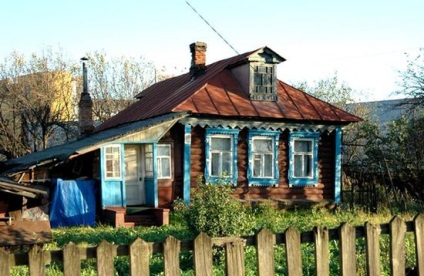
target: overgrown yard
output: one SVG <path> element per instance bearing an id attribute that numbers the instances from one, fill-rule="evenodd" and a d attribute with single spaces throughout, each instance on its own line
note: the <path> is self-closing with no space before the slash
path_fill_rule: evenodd
<path id="1" fill-rule="evenodd" d="M 311 231 L 315 226 L 323 226 L 333 230 L 346 222 L 353 226 L 362 226 L 367 222 L 375 224 L 387 224 L 393 217 L 393 210 L 382 207 L 376 215 L 360 210 L 345 209 L 340 207 L 331 209 L 323 207 L 278 209 L 269 203 L 263 203 L 252 206 L 246 206 L 235 200 L 230 195 L 232 189 L 225 186 L 203 185 L 194 196 L 192 203 L 188 206 L 177 202 L 171 214 L 170 225 L 159 227 L 140 227 L 115 229 L 109 226 L 101 225 L 93 228 L 87 227 L 53 229 L 53 241 L 45 246 L 45 250 L 60 249 L 70 242 L 83 246 L 95 246 L 104 240 L 117 245 L 130 245 L 137 237 L 149 242 L 162 242 L 170 235 L 180 240 L 193 240 L 201 231 L 213 237 L 222 236 L 254 236 L 261 228 L 266 228 L 275 233 L 283 233 L 288 227 L 295 227 L 301 232 Z M 314 244 L 302 244 L 302 269 L 303 275 L 314 275 Z M 390 249 L 390 240 L 388 235 L 380 235 L 380 250 L 381 270 L 383 275 L 390 275 L 389 253 Z M 284 246 L 280 244 L 274 247 L 275 265 L 275 270 L 278 275 L 287 275 L 286 252 Z M 340 275 L 339 250 L 339 242 L 335 240 L 330 240 L 330 275 Z M 366 275 L 365 260 L 365 238 L 356 238 L 357 275 Z M 245 246 L 245 269 L 246 275 L 257 275 L 255 246 Z M 406 267 L 415 267 L 415 249 L 413 233 L 408 232 L 405 239 Z M 181 275 L 194 275 L 192 252 L 183 251 L 180 256 L 180 263 Z M 214 275 L 225 275 L 225 255 L 223 250 L 214 248 Z M 150 263 L 150 275 L 163 275 L 164 267 L 163 254 L 153 254 Z M 129 257 L 115 257 L 115 275 L 129 275 Z M 89 259 L 82 262 L 81 275 L 96 275 L 96 259 Z M 52 263 L 47 268 L 47 275 L 63 275 L 63 263 Z M 419 209 L 395 214 L 405 221 L 411 221 L 415 215 L 424 211 Z M 11 275 L 27 275 L 28 267 L 14 267 Z"/>

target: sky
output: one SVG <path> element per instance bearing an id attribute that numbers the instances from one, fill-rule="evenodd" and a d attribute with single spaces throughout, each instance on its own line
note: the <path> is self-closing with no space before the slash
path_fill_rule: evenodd
<path id="1" fill-rule="evenodd" d="M 407 55 L 415 57 L 424 45 L 424 1 L 420 0 L 319 0 L 300 0 L 296 1 L 280 0 L 130 0 L 117 1 L 107 0 L 34 0 L 0 0 L 0 24 L 3 39 L 0 44 L 0 62 L 14 50 L 26 55 L 51 47 L 62 50 L 68 58 L 78 60 L 88 52 L 103 51 L 109 56 L 143 57 L 153 62 L 157 68 L 166 68 L 168 74 L 187 73 L 191 59 L 189 44 L 198 41 L 207 43 L 207 64 L 242 53 L 267 46 L 287 60 L 278 66 L 278 78 L 287 83 L 294 84 L 305 81 L 312 85 L 320 80 L 333 77 L 336 73 L 340 80 L 356 91 L 354 96 L 357 101 L 383 100 L 402 97 L 394 92 L 399 91 L 400 72 L 406 69 Z"/>

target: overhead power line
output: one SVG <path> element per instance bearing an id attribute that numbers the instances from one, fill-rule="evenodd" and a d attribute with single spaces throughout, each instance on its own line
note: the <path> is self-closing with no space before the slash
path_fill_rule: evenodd
<path id="1" fill-rule="evenodd" d="M 239 55 L 239 53 L 224 37 L 208 22 L 193 6 L 187 1 L 185 1 L 188 6 L 206 23 L 223 41 L 238 55 Z"/>

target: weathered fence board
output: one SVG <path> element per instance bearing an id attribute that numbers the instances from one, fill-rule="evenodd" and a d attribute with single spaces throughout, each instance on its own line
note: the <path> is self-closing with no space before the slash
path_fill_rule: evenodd
<path id="1" fill-rule="evenodd" d="M 341 268 L 340 275 L 345 276 L 356 276 L 356 263 L 355 234 L 355 230 L 352 226 L 345 222 L 340 229 L 340 266 Z"/>
<path id="2" fill-rule="evenodd" d="M 226 257 L 226 261 L 227 261 L 226 265 L 227 273 L 228 276 L 243 276 L 245 275 L 244 258 L 244 242 L 242 241 L 232 241 L 234 242 L 230 242 L 225 245 Z"/>
<path id="3" fill-rule="evenodd" d="M 79 248 L 79 247 L 75 244 L 71 242 L 65 246 L 63 250 L 63 254 L 64 274 L 66 276 L 76 276 L 81 275 L 81 262 Z"/>
<path id="4" fill-rule="evenodd" d="M 300 232 L 296 228 L 290 227 L 285 231 L 285 240 L 287 259 L 287 265 L 288 275 L 293 276 L 302 276 L 302 266 L 301 251 Z"/>
<path id="5" fill-rule="evenodd" d="M 138 238 L 130 245 L 129 251 L 130 259 L 130 269 L 131 275 L 135 275 L 146 276 L 150 275 L 150 269 L 149 265 L 150 259 L 150 248 L 148 243 Z"/>
<path id="6" fill-rule="evenodd" d="M 194 253 L 195 271 L 195 275 L 200 276 L 202 275 L 207 276 L 212 276 L 213 269 L 212 256 L 212 241 L 210 237 L 205 233 L 201 233 L 201 234 L 197 236 L 194 242 Z"/>
<path id="7" fill-rule="evenodd" d="M 416 257 L 417 271 L 419 276 L 424 276 L 424 214 L 419 214 L 421 215 L 416 216 L 414 220 L 414 231 L 416 250 Z"/>
<path id="8" fill-rule="evenodd" d="M 329 269 L 330 258 L 329 257 L 329 233 L 327 228 L 321 227 L 316 227 L 314 230 L 315 252 L 315 256 L 316 276 L 327 276 L 330 274 Z"/>
<path id="9" fill-rule="evenodd" d="M 7 252 L 2 248 L 0 248 L 0 275 L 8 276 L 10 273 L 10 267 L 9 256 L 8 252 Z"/>
<path id="10" fill-rule="evenodd" d="M 381 230 L 379 226 L 367 223 L 365 225 L 366 232 L 365 236 L 366 242 L 366 264 L 367 272 L 369 276 L 381 276 L 380 267 L 380 252 L 379 239 Z"/>
<path id="11" fill-rule="evenodd" d="M 314 244 L 315 248 L 315 268 L 317 276 L 325 276 L 335 273 L 339 275 L 356 275 L 357 271 L 363 271 L 364 267 L 356 268 L 356 239 L 365 237 L 366 245 L 366 263 L 367 275 L 382 275 L 380 260 L 381 256 L 379 244 L 382 235 L 388 235 L 390 239 L 390 263 L 391 275 L 405 275 L 405 244 L 406 232 L 414 232 L 416 253 L 416 267 L 414 271 L 417 275 L 424 276 L 424 215 L 420 215 L 410 222 L 405 222 L 398 217 L 394 217 L 389 224 L 374 225 L 366 223 L 364 227 L 353 227 L 346 223 L 335 229 L 329 229 L 322 227 L 317 227 L 312 231 L 301 233 L 295 228 L 290 227 L 283 233 L 274 234 L 267 229 L 263 229 L 254 237 L 224 237 L 212 238 L 202 233 L 195 240 L 187 241 L 180 241 L 171 236 L 163 242 L 146 242 L 138 238 L 130 245 L 112 245 L 105 241 L 101 242 L 97 247 L 81 247 L 71 243 L 65 246 L 63 250 L 42 251 L 42 245 L 35 245 L 26 253 L 11 253 L 0 247 L 0 275 L 10 275 L 10 271 L 13 266 L 22 265 L 28 266 L 30 275 L 45 275 L 45 265 L 51 262 L 63 262 L 63 275 L 81 275 L 81 260 L 88 259 L 97 259 L 97 275 L 115 275 L 114 256 L 128 256 L 130 265 L 129 270 L 130 275 L 150 275 L 150 260 L 153 253 L 163 253 L 164 275 L 180 275 L 180 251 L 193 251 L 194 263 L 194 270 L 196 275 L 213 275 L 212 252 L 213 247 L 221 247 L 225 249 L 226 275 L 245 275 L 245 246 L 255 246 L 257 257 L 257 274 L 261 276 L 276 275 L 274 250 L 275 246 L 285 246 L 286 253 L 287 275 L 302 275 L 302 257 L 307 257 L 302 255 L 302 243 Z M 339 251 L 340 271 L 330 271 L 330 255 L 329 240 L 336 240 L 339 244 Z"/>
<path id="12" fill-rule="evenodd" d="M 394 217 L 390 223 L 390 260 L 392 275 L 404 275 L 405 271 L 405 248 L 404 241 L 406 230 L 406 226 L 403 220 L 398 217 Z"/>
<path id="13" fill-rule="evenodd" d="M 30 250 L 28 255 L 29 261 L 29 272 L 30 276 L 34 276 L 45 275 L 45 265 L 44 256 L 42 248 L 42 246 L 38 245 L 34 245 Z"/>
<path id="14" fill-rule="evenodd" d="M 272 232 L 267 229 L 262 229 L 257 235 L 256 241 L 257 255 L 258 272 L 259 276 L 275 276 L 274 250 L 275 240 L 275 236 Z"/>
<path id="15" fill-rule="evenodd" d="M 102 241 L 97 248 L 97 267 L 98 275 L 109 276 L 113 276 L 114 274 L 114 258 L 116 255 L 116 251 L 113 245 L 105 241 Z"/>
<path id="16" fill-rule="evenodd" d="M 170 276 L 175 276 L 180 275 L 179 261 L 180 247 L 180 241 L 175 238 L 171 236 L 170 236 L 165 240 L 164 245 L 164 259 L 165 275 Z"/>

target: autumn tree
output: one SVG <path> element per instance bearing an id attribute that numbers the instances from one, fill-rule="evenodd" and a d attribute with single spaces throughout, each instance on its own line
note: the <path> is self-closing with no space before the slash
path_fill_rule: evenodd
<path id="1" fill-rule="evenodd" d="M 347 83 L 339 79 L 337 72 L 335 72 L 333 76 L 315 82 L 311 84 L 305 81 L 297 84 L 295 86 L 311 95 L 329 103 L 335 106 L 358 116 L 364 119 L 364 122 L 349 125 L 344 127 L 343 136 L 343 164 L 351 164 L 355 162 L 359 162 L 363 157 L 364 145 L 367 140 L 367 131 L 370 127 L 372 128 L 376 124 L 367 120 L 371 115 L 371 111 L 363 105 L 359 104 L 354 104 L 354 95 L 359 95 L 360 91 L 356 91 L 350 87 Z"/>
<path id="2" fill-rule="evenodd" d="M 400 84 L 402 88 L 399 93 L 408 96 L 407 104 L 412 104 L 413 108 L 418 107 L 424 107 L 424 48 L 420 48 L 420 52 L 416 57 L 412 57 L 409 55 L 407 55 L 407 64 L 406 69 L 400 72 L 401 80 Z"/>
<path id="3" fill-rule="evenodd" d="M 102 122 L 124 109 L 136 100 L 134 96 L 156 82 L 158 78 L 162 78 L 163 74 L 155 68 L 154 64 L 142 57 L 134 58 L 129 58 L 122 56 L 109 58 L 102 50 L 87 54 L 88 62 L 87 61 L 88 71 L 89 91 L 93 99 L 93 113 L 94 117 L 97 121 Z"/>
<path id="4" fill-rule="evenodd" d="M 40 54 L 34 53 L 28 58 L 17 52 L 13 52 L 0 63 L 0 104 L 1 108 L 0 117 L 0 153 L 7 159 L 21 156 L 30 152 L 37 151 L 47 148 L 50 143 L 54 143 L 54 135 L 59 133 L 69 139 L 75 139 L 75 128 L 69 123 L 75 121 L 75 97 L 72 72 L 75 67 L 72 63 L 66 60 L 61 52 L 55 52 L 50 48 Z"/>

